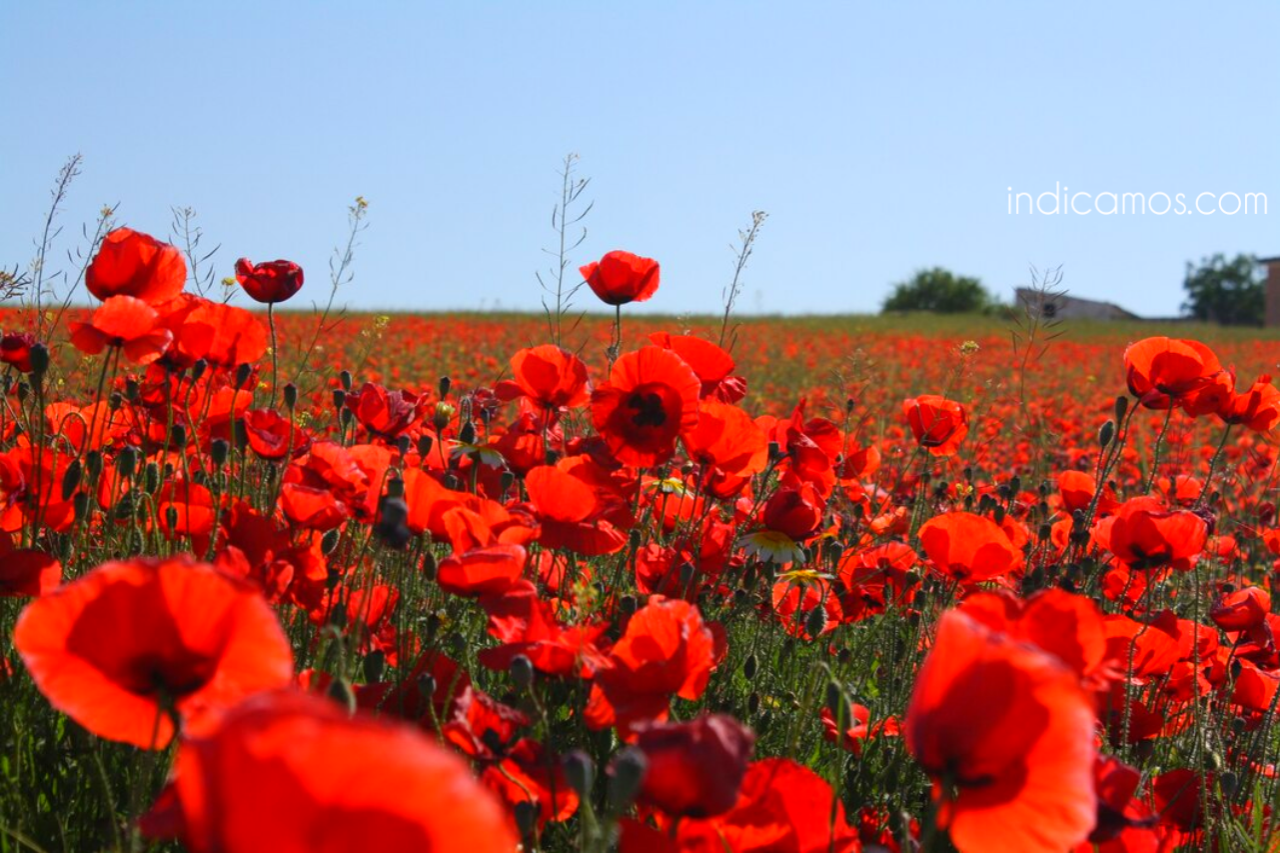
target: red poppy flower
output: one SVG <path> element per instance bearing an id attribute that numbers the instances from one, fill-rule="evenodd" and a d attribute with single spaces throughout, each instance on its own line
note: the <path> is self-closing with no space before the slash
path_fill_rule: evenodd
<path id="1" fill-rule="evenodd" d="M 461 554 L 455 554 L 441 561 L 437 568 L 437 584 L 447 592 L 462 596 L 473 596 L 499 594 L 511 586 L 521 576 L 526 562 L 526 550 L 519 545 L 505 544 L 471 550 Z"/>
<path id="2" fill-rule="evenodd" d="M 565 627 L 561 625 L 550 602 L 539 598 L 534 584 L 530 580 L 518 579 L 499 594 L 481 597 L 480 603 L 488 615 L 488 633 L 501 642 L 500 646 L 481 650 L 477 655 L 480 663 L 490 669 L 506 671 L 516 656 L 524 655 L 536 670 L 551 676 L 570 677 L 603 662 L 603 656 L 595 645 L 608 627 L 607 623 L 578 627 Z"/>
<path id="3" fill-rule="evenodd" d="M 302 428 L 294 424 L 292 420 L 271 409 L 257 409 L 244 412 L 243 424 L 250 449 L 261 458 L 269 460 L 283 459 L 285 456 L 296 457 L 306 453 L 311 444 L 310 435 Z"/>
<path id="4" fill-rule="evenodd" d="M 821 524 L 825 508 L 825 502 L 812 486 L 803 483 L 800 488 L 784 487 L 777 490 L 766 503 L 761 514 L 761 522 L 766 530 L 783 534 L 793 540 L 803 541 L 813 534 Z"/>
<path id="5" fill-rule="evenodd" d="M 518 396 L 529 399 L 542 409 L 557 410 L 561 408 L 585 404 L 589 399 L 587 367 L 578 357 L 556 346 L 548 344 L 520 350 L 512 357 L 510 363 L 513 379 L 500 384 L 495 390 L 502 399 L 513 399 Z"/>
<path id="6" fill-rule="evenodd" d="M 377 384 L 366 382 L 361 388 L 347 395 L 345 404 L 355 415 L 357 420 L 372 434 L 383 439 L 393 440 L 403 433 L 417 420 L 419 399 L 417 395 L 406 391 L 391 391 Z"/>
<path id="7" fill-rule="evenodd" d="M 35 336 L 29 333 L 15 332 L 9 332 L 0 337 L 0 363 L 9 364 L 22 373 L 30 373 L 32 369 L 30 355 L 32 346 L 37 342 Z"/>
<path id="8" fill-rule="evenodd" d="M 590 263 L 580 268 L 580 272 L 590 288 L 606 304 L 618 306 L 629 303 L 646 301 L 653 296 L 659 285 L 659 262 L 617 249 L 604 255 L 600 261 Z"/>
<path id="9" fill-rule="evenodd" d="M 187 275 L 187 268 L 181 252 L 174 246 L 159 241 L 149 235 L 126 228 L 118 228 L 105 235 L 97 254 L 85 272 L 86 287 L 93 296 L 104 301 L 119 295 L 134 297 L 152 305 L 160 305 L 174 298 L 182 291 Z"/>
<path id="10" fill-rule="evenodd" d="M 1222 595 L 1210 610 L 1210 617 L 1217 626 L 1228 632 L 1247 630 L 1263 624 L 1270 609 L 1271 600 L 1269 594 L 1260 587 L 1251 586 Z"/>
<path id="11" fill-rule="evenodd" d="M 175 343 L 169 356 L 178 366 L 187 367 L 202 359 L 214 366 L 233 369 L 244 363 L 254 364 L 265 355 L 268 346 L 267 329 L 253 313 L 238 307 L 185 294 L 165 307 L 161 321 L 164 326 L 172 331 Z"/>
<path id="12" fill-rule="evenodd" d="M 959 611 L 949 611 L 940 618 L 934 646 L 922 665 L 909 703 L 905 725 L 908 748 L 935 782 L 935 794 L 944 800 L 938 819 L 962 853 L 1021 853 L 1064 851 L 1084 840 L 1095 825 L 1097 803 L 1093 785 L 1094 751 L 1094 715 L 1076 674 L 1051 655 L 987 628 Z"/>
<path id="13" fill-rule="evenodd" d="M 823 726 L 823 739 L 833 743 L 840 741 L 842 747 L 856 756 L 861 756 L 865 742 L 877 737 L 896 737 L 900 735 L 900 723 L 896 717 L 892 716 L 871 724 L 871 710 L 861 704 L 849 703 L 847 714 L 843 720 L 847 727 L 842 733 L 833 712 L 827 706 L 821 709 L 820 716 Z"/>
<path id="14" fill-rule="evenodd" d="M 1130 345 L 1124 353 L 1127 383 L 1131 392 L 1144 406 L 1155 409 L 1168 409 L 1176 405 L 1184 405 L 1215 382 L 1224 372 L 1215 354 L 1205 344 L 1192 340 L 1173 339 L 1165 337 L 1151 337 Z"/>
<path id="15" fill-rule="evenodd" d="M 677 438 L 690 433 L 698 424 L 700 382 L 684 360 L 670 351 L 650 346 L 621 356 L 614 365 L 607 384 L 592 393 L 591 398 L 593 422 L 615 459 L 626 466 L 647 467 L 667 462 L 675 452 Z"/>
<path id="16" fill-rule="evenodd" d="M 304 280 L 303 270 L 298 264 L 285 260 L 279 260 L 254 264 L 246 258 L 240 258 L 235 265 L 236 280 L 248 295 L 254 300 L 260 303 L 274 304 L 286 301 L 296 294 L 302 287 Z"/>
<path id="17" fill-rule="evenodd" d="M 637 727 L 636 745 L 645 755 L 647 767 L 639 797 L 641 803 L 658 808 L 672 816 L 701 818 L 721 814 L 734 806 L 754 747 L 755 735 L 734 718 L 724 714 L 703 715 L 690 722 L 649 724 Z"/>
<path id="18" fill-rule="evenodd" d="M 1023 553 L 1015 547 L 1003 529 L 988 518 L 966 512 L 951 512 L 933 517 L 919 531 L 920 545 L 938 571 L 961 581 L 972 582 L 986 581 L 1020 568 L 1023 563 Z"/>
<path id="19" fill-rule="evenodd" d="M 1188 571 L 1205 546 L 1209 530 L 1205 522 L 1197 513 L 1185 510 L 1170 511 L 1156 498 L 1140 497 L 1128 500 L 1116 508 L 1114 515 L 1099 520 L 1094 526 L 1092 535 L 1095 542 L 1131 568 L 1144 570 L 1168 567 Z"/>
<path id="20" fill-rule="evenodd" d="M 649 334 L 649 339 L 656 345 L 673 351 L 687 363 L 702 383 L 701 396 L 704 400 L 712 398 L 724 403 L 735 403 L 745 398 L 747 387 L 744 377 L 730 375 L 737 365 L 731 355 L 719 346 L 704 339 L 688 335 L 675 335 L 665 332 Z"/>
<path id="21" fill-rule="evenodd" d="M 508 853 L 516 847 L 515 833 L 494 796 L 479 784 L 461 758 L 411 728 L 360 715 L 353 717 L 331 700 L 300 692 L 271 692 L 248 699 L 207 728 L 184 740 L 178 752 L 173 784 L 142 824 L 152 837 L 178 837 L 194 853 L 306 853 L 313 851 L 429 850 L 435 853 Z"/>
<path id="22" fill-rule="evenodd" d="M 1243 393 L 1234 393 L 1226 397 L 1218 410 L 1219 415 L 1226 424 L 1243 424 L 1249 429 L 1259 432 L 1269 432 L 1280 424 L 1280 390 L 1271 384 L 1271 377 L 1264 374 L 1258 378 L 1252 386 Z"/>
<path id="23" fill-rule="evenodd" d="M 0 531 L 0 597 L 36 597 L 50 592 L 60 586 L 62 575 L 62 567 L 59 561 L 43 551 L 35 548 L 14 548 L 9 534 Z"/>
<path id="24" fill-rule="evenodd" d="M 968 432 L 968 417 L 965 408 L 958 402 L 936 395 L 922 395 L 903 401 L 904 414 L 918 444 L 934 456 L 945 457 L 954 455 Z"/>
<path id="25" fill-rule="evenodd" d="M 70 324 L 72 344 L 81 351 L 92 355 L 100 353 L 108 346 L 122 346 L 125 355 L 135 363 L 146 364 L 158 359 L 170 345 L 174 337 L 168 329 L 157 325 L 159 316 L 156 310 L 146 302 L 131 296 L 112 296 L 97 308 L 88 322 L 77 322 Z"/>
<path id="26" fill-rule="evenodd" d="M 141 558 L 104 564 L 86 575 L 32 602 L 21 615 L 14 631 L 14 644 L 37 685 L 52 705 L 97 735 L 147 748 L 163 748 L 173 736 L 173 724 L 164 707 L 169 703 L 186 719 L 209 709 L 230 705 L 251 693 L 288 684 L 293 675 L 290 645 L 273 612 L 257 591 L 203 564 L 181 557 L 168 559 Z"/>
<path id="27" fill-rule="evenodd" d="M 709 468 L 705 473 L 707 487 L 717 497 L 729 497 L 741 491 L 752 476 L 764 470 L 768 461 L 768 441 L 764 433 L 745 411 L 734 405 L 714 399 L 703 399 L 700 405 L 698 426 L 684 438 L 691 459 Z"/>
<path id="28" fill-rule="evenodd" d="M 608 653 L 608 663 L 597 671 L 584 717 L 590 728 L 598 730 L 615 724 L 625 736 L 636 722 L 667 719 L 672 694 L 691 700 L 699 699 L 706 688 L 714 662 L 714 640 L 696 607 L 682 600 L 653 596 L 647 605 L 636 612 L 628 622 L 625 633 Z"/>

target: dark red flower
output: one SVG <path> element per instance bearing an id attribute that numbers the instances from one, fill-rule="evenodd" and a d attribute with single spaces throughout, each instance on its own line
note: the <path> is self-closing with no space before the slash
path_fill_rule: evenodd
<path id="1" fill-rule="evenodd" d="M 14 548 L 8 533 L 0 532 L 0 597 L 36 597 L 51 592 L 59 586 L 62 576 L 62 565 L 58 560 L 41 550 L 33 548 Z"/>
<path id="2" fill-rule="evenodd" d="M 29 333 L 17 332 L 9 332 L 0 337 L 0 362 L 11 365 L 21 373 L 30 373 L 32 369 L 30 356 L 31 348 L 37 342 L 35 336 Z"/>
<path id="3" fill-rule="evenodd" d="M 246 258 L 240 258 L 235 265 L 236 280 L 251 298 L 260 303 L 274 304 L 286 301 L 296 294 L 302 287 L 304 280 L 303 270 L 298 264 L 285 260 L 278 260 L 254 264 Z"/>
<path id="4" fill-rule="evenodd" d="M 253 692 L 287 685 L 293 676 L 291 647 L 273 611 L 256 590 L 188 557 L 166 559 L 141 558 L 103 564 L 86 575 L 32 602 L 22 613 L 14 630 L 14 644 L 37 685 L 53 706 L 99 736 L 148 748 L 163 748 L 175 733 L 166 706 L 170 704 L 184 719 L 234 703 Z"/>
<path id="5" fill-rule="evenodd" d="M 660 809 L 672 816 L 702 818 L 725 813 L 735 804 L 754 747 L 755 735 L 734 718 L 723 714 L 703 715 L 688 723 L 655 723 L 637 727 L 636 745 L 645 755 L 647 767 L 639 797 L 640 802 Z"/>
<path id="6" fill-rule="evenodd" d="M 104 301 L 115 296 L 131 296 L 153 305 L 160 305 L 176 297 L 182 291 L 187 275 L 187 268 L 181 252 L 174 246 L 159 241 L 149 235 L 126 228 L 118 228 L 105 235 L 98 252 L 85 272 L 86 287 L 93 296 Z"/>
<path id="7" fill-rule="evenodd" d="M 580 272 L 591 289 L 605 304 L 616 305 L 645 301 L 652 297 L 659 285 L 659 264 L 654 260 L 637 256 L 629 252 L 615 250 L 606 254 L 597 262 L 590 263 L 580 268 Z"/>

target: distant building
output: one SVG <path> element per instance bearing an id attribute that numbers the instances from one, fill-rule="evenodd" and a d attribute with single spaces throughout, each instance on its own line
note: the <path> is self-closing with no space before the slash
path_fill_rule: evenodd
<path id="1" fill-rule="evenodd" d="M 1050 319 L 1084 319 L 1113 321 L 1118 320 L 1138 320 L 1142 318 L 1112 303 L 1059 294 L 1048 294 L 1029 288 L 1015 288 L 1016 304 L 1031 313 Z M 1278 274 L 1274 270 L 1280 270 L 1280 262 L 1273 269 L 1273 276 Z M 1280 297 L 1280 280 L 1275 286 Z M 1276 309 L 1280 313 L 1280 300 Z"/>
<path id="2" fill-rule="evenodd" d="M 1265 286 L 1265 327 L 1280 327 L 1280 256 L 1267 258 L 1262 258 L 1257 261 L 1267 268 L 1267 276 Z"/>

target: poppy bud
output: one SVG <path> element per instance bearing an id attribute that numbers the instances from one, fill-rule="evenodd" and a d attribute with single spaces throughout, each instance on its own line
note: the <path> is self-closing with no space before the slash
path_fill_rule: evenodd
<path id="1" fill-rule="evenodd" d="M 144 471 L 144 488 L 146 492 L 151 493 L 155 492 L 160 483 L 160 470 L 158 464 L 153 461 L 149 461 L 146 465 Z"/>
<path id="2" fill-rule="evenodd" d="M 433 425 L 437 431 L 442 431 L 449 426 L 450 422 L 457 411 L 456 407 L 448 403 L 442 402 L 438 402 L 434 409 L 432 421 Z"/>
<path id="3" fill-rule="evenodd" d="M 758 659 L 754 651 L 744 661 L 742 670 L 745 678 L 749 681 L 753 680 L 756 674 L 758 665 Z"/>
<path id="4" fill-rule="evenodd" d="M 521 800 L 514 805 L 513 814 L 517 829 L 523 839 L 531 839 L 538 822 L 539 807 L 527 800 Z"/>
<path id="5" fill-rule="evenodd" d="M 184 424 L 173 424 L 170 430 L 169 437 L 169 443 L 171 447 L 178 450 L 182 450 L 186 446 L 187 436 L 186 430 Z"/>
<path id="6" fill-rule="evenodd" d="M 229 456 L 230 450 L 230 445 L 228 441 L 219 438 L 212 441 L 210 447 L 210 457 L 212 464 L 216 467 L 220 467 L 225 464 Z"/>
<path id="7" fill-rule="evenodd" d="M 430 703 L 432 700 L 437 687 L 436 679 L 430 673 L 425 673 L 416 678 L 416 685 L 419 695 L 423 702 Z"/>
<path id="8" fill-rule="evenodd" d="M 521 654 L 513 657 L 508 668 L 513 682 L 519 690 L 526 690 L 532 685 L 534 678 L 534 669 L 530 660 L 527 656 Z"/>
<path id="9" fill-rule="evenodd" d="M 342 409 L 345 403 L 347 395 L 347 392 L 341 389 L 334 389 L 332 393 L 332 398 L 335 409 Z"/>
<path id="10" fill-rule="evenodd" d="M 771 441 L 768 445 L 768 457 L 771 462 L 777 462 L 781 460 L 785 454 L 784 454 L 778 441 Z"/>
<path id="11" fill-rule="evenodd" d="M 296 407 L 298 394 L 298 388 L 291 382 L 283 386 L 283 401 L 285 406 L 291 411 Z"/>
<path id="12" fill-rule="evenodd" d="M 114 412 L 119 410 L 123 403 L 123 395 L 117 391 L 113 391 L 108 398 L 108 405 L 110 410 Z"/>
<path id="13" fill-rule="evenodd" d="M 473 422 L 467 421 L 460 430 L 458 436 L 461 443 L 468 445 L 474 444 L 476 436 L 476 431 Z"/>
<path id="14" fill-rule="evenodd" d="M 348 714 L 354 714 L 356 707 L 356 699 L 353 687 L 345 678 L 333 678 L 326 692 L 327 696 L 345 709 Z"/>
<path id="15" fill-rule="evenodd" d="M 516 478 L 514 473 L 508 470 L 504 470 L 500 476 L 500 492 L 504 495 L 512 489 L 515 483 Z"/>
<path id="16" fill-rule="evenodd" d="M 387 484 L 386 493 L 387 498 L 403 498 L 405 491 L 405 486 L 404 482 L 393 469 L 389 469 L 390 478 Z"/>
<path id="17" fill-rule="evenodd" d="M 327 556 L 333 553 L 339 543 L 340 533 L 336 528 L 326 532 L 321 540 L 321 550 L 323 555 Z"/>
<path id="18" fill-rule="evenodd" d="M 131 446 L 126 446 L 116 455 L 116 468 L 122 478 L 131 478 L 135 471 L 138 458 L 138 454 L 136 449 Z"/>
<path id="19" fill-rule="evenodd" d="M 410 437 L 406 434 L 402 434 L 397 438 L 396 443 L 397 452 L 402 458 L 407 455 L 410 447 Z"/>
<path id="20" fill-rule="evenodd" d="M 364 658 L 362 668 L 366 683 L 373 684 L 379 682 L 384 674 L 386 661 L 385 654 L 382 650 L 375 649 Z"/>
<path id="21" fill-rule="evenodd" d="M 848 708 L 842 692 L 838 684 L 833 681 L 828 681 L 826 688 L 826 707 L 836 721 L 847 720 Z"/>
<path id="22" fill-rule="evenodd" d="M 824 607 L 820 604 L 814 607 L 808 614 L 805 623 L 805 631 L 811 637 L 816 637 L 820 635 L 826 627 L 827 621 L 827 615 Z"/>
<path id="23" fill-rule="evenodd" d="M 1221 773 L 1218 777 L 1218 781 L 1225 796 L 1231 796 L 1235 791 L 1238 785 L 1239 779 L 1237 774 L 1234 771 L 1228 770 Z"/>
<path id="24" fill-rule="evenodd" d="M 68 466 L 62 481 L 62 500 L 68 500 L 75 491 L 81 480 L 82 467 L 79 459 L 74 459 Z"/>
<path id="25" fill-rule="evenodd" d="M 327 621 L 328 625 L 341 629 L 347 625 L 347 612 L 345 604 L 338 602 L 331 610 Z"/>
<path id="26" fill-rule="evenodd" d="M 177 527 L 179 515 L 177 507 L 171 505 L 166 508 L 165 515 L 166 524 L 169 529 L 173 530 Z M 87 496 L 82 493 L 78 493 L 85 496 L 87 507 Z"/>
<path id="27" fill-rule="evenodd" d="M 443 398 L 448 396 L 451 386 L 451 379 L 447 376 L 441 376 L 438 383 L 439 396 Z"/>
<path id="28" fill-rule="evenodd" d="M 1109 446 L 1113 439 L 1116 426 L 1114 420 L 1108 420 L 1099 428 L 1098 441 L 1100 448 L 1104 449 Z"/>
<path id="29" fill-rule="evenodd" d="M 38 381 L 46 373 L 50 363 L 50 357 L 47 347 L 42 343 L 37 342 L 31 345 L 29 355 L 31 367 L 31 371 Z"/>
<path id="30" fill-rule="evenodd" d="M 1247 721 L 1243 717 L 1235 716 L 1231 721 L 1231 729 L 1234 734 L 1238 735 L 1242 733 L 1247 725 Z"/>
<path id="31" fill-rule="evenodd" d="M 344 369 L 340 372 L 339 377 L 340 383 L 344 391 L 350 391 L 352 384 L 352 375 L 349 371 Z"/>
<path id="32" fill-rule="evenodd" d="M 73 499 L 73 508 L 74 516 L 77 521 L 82 521 L 87 518 L 89 510 L 89 494 L 85 492 L 76 492 Z M 176 519 L 176 510 L 171 507 L 169 511 Z"/>
<path id="33" fill-rule="evenodd" d="M 136 379 L 132 378 L 128 378 L 125 382 L 125 396 L 128 401 L 135 402 L 140 398 L 140 385 Z"/>
<path id="34" fill-rule="evenodd" d="M 355 422 L 355 414 L 350 408 L 345 408 L 341 410 L 339 419 L 341 424 L 344 429 L 349 427 Z"/>
<path id="35" fill-rule="evenodd" d="M 647 761 L 643 753 L 637 747 L 627 747 L 621 750 L 610 766 L 610 778 L 608 788 L 608 796 L 612 814 L 620 814 L 630 806 L 639 792 L 647 769 Z"/>
<path id="36" fill-rule="evenodd" d="M 749 695 L 747 704 L 748 710 L 748 715 L 754 717 L 759 712 L 760 702 L 760 698 L 759 693 L 753 692 Z"/>
<path id="37" fill-rule="evenodd" d="M 1114 418 L 1117 423 L 1123 422 L 1128 409 L 1129 401 L 1127 396 L 1120 395 L 1116 398 L 1114 410 Z"/>
<path id="38" fill-rule="evenodd" d="M 433 444 L 433 437 L 427 434 L 424 434 L 419 437 L 417 446 L 419 454 L 424 457 L 428 456 L 430 454 Z"/>
<path id="39" fill-rule="evenodd" d="M 621 597 L 618 607 L 621 614 L 624 618 L 629 617 L 635 613 L 637 609 L 637 602 L 634 596 L 628 594 Z"/>
<path id="40" fill-rule="evenodd" d="M 423 557 L 421 567 L 421 572 L 426 580 L 431 581 L 435 580 L 437 572 L 437 562 L 433 553 L 428 550 Z"/>
<path id="41" fill-rule="evenodd" d="M 426 622 L 426 638 L 429 643 L 434 641 L 443 623 L 441 616 L 437 613 L 432 613 L 428 615 Z"/>
<path id="42" fill-rule="evenodd" d="M 587 753 L 578 748 L 567 753 L 562 760 L 562 766 L 566 780 L 571 788 L 583 799 L 588 799 L 594 784 L 594 775 L 595 769 L 593 761 Z"/>

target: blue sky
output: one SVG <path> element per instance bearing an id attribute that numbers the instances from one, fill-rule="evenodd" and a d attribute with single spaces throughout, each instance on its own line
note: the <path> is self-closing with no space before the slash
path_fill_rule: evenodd
<path id="1" fill-rule="evenodd" d="M 1154 316 L 1177 313 L 1185 261 L 1218 251 L 1280 255 L 1280 72 L 1275 55 L 1280 3 L 1077 3 L 869 4 L 706 2 L 587 3 L 5 3 L 0 6 L 0 104 L 7 119 L 0 140 L 0 264 L 28 264 L 54 175 L 69 153 L 86 158 L 62 219 L 64 251 L 103 204 L 119 202 L 122 222 L 166 237 L 173 204 L 196 208 L 223 275 L 238 257 L 294 259 L 309 272 L 304 297 L 322 298 L 329 255 L 344 233 L 346 207 L 358 193 L 369 200 L 369 226 L 356 255 L 356 280 L 340 298 L 356 308 L 537 308 L 535 270 L 546 267 L 559 161 L 578 151 L 594 205 L 579 263 L 618 247 L 657 258 L 663 266 L 663 285 L 646 310 L 716 312 L 734 260 L 729 245 L 756 208 L 769 213 L 739 304 L 748 312 L 860 312 L 876 310 L 892 283 L 933 264 L 976 276 L 1001 296 L 1026 279 L 1028 265 L 1063 265 L 1067 288 Z M 1039 194 L 1057 184 L 1087 192 L 1197 193 L 1266 192 L 1269 215 L 1008 215 L 1008 187 Z"/>

